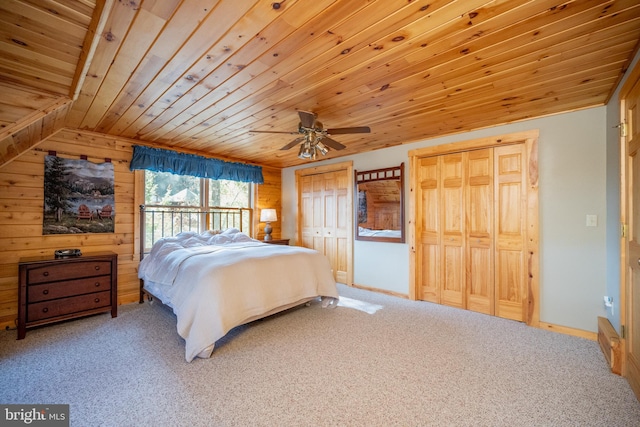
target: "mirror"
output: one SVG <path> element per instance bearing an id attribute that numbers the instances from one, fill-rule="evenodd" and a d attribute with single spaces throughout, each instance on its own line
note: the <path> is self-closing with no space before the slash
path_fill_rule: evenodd
<path id="1" fill-rule="evenodd" d="M 355 171 L 356 195 L 356 219 L 355 236 L 356 240 L 405 243 L 404 222 L 404 179 L 403 174 L 404 162 L 400 166 L 382 169 L 363 171 Z"/>

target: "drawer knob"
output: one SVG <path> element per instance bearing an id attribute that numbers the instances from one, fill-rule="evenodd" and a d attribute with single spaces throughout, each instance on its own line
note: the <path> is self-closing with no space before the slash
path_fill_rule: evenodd
<path id="1" fill-rule="evenodd" d="M 50 290 L 46 289 L 44 291 L 43 289 L 43 294 L 46 295 L 48 295 L 49 291 Z"/>
<path id="2" fill-rule="evenodd" d="M 95 298 L 94 301 L 95 303 L 99 303 L 100 301 L 100 299 L 99 298 Z"/>
<path id="3" fill-rule="evenodd" d="M 48 309 L 46 306 L 45 309 L 44 307 L 42 311 L 45 313 L 49 312 L 48 311 Z"/>
<path id="4" fill-rule="evenodd" d="M 100 270 L 100 266 L 98 265 L 97 265 L 94 267 L 96 271 Z"/>
<path id="5" fill-rule="evenodd" d="M 95 287 L 99 287 L 100 286 L 100 282 L 96 282 L 95 285 Z"/>
<path id="6" fill-rule="evenodd" d="M 43 276 L 47 277 L 49 274 L 48 270 L 47 272 L 46 270 L 43 274 Z"/>

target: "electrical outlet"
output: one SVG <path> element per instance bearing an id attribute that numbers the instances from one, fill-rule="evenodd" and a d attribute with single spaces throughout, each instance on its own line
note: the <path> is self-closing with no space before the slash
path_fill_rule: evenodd
<path id="1" fill-rule="evenodd" d="M 614 311 L 613 298 L 608 296 L 604 296 L 604 305 L 611 310 L 611 314 L 612 316 L 614 315 Z"/>
<path id="2" fill-rule="evenodd" d="M 586 226 L 589 227 L 597 227 L 597 215 L 586 215 Z"/>

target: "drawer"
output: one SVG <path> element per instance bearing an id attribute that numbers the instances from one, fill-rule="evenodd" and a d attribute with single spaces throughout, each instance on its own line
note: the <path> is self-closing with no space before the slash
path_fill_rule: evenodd
<path id="1" fill-rule="evenodd" d="M 103 275 L 111 273 L 111 262 L 107 261 L 85 261 L 81 262 L 68 262 L 32 268 L 27 271 L 27 282 L 29 285 L 62 280 Z"/>
<path id="2" fill-rule="evenodd" d="M 111 304 L 110 291 L 104 291 L 95 293 L 82 295 L 78 296 L 47 301 L 30 304 L 27 309 L 27 322 L 32 322 L 46 319 L 104 307 L 109 307 Z"/>
<path id="3" fill-rule="evenodd" d="M 35 285 L 32 285 L 27 288 L 28 293 L 27 300 L 30 303 L 78 295 L 110 290 L 111 284 L 111 276 L 99 276 L 95 277 L 87 278 Z"/>

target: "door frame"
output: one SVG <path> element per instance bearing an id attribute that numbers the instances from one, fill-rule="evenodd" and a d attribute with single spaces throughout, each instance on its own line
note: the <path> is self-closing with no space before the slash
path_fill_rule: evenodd
<path id="1" fill-rule="evenodd" d="M 629 309 L 630 301 L 627 300 L 631 278 L 628 273 L 629 251 L 628 212 L 629 207 L 628 188 L 628 156 L 627 137 L 625 132 L 620 132 L 620 222 L 622 231 L 620 238 L 620 302 L 619 307 L 620 325 L 622 330 L 627 329 L 632 314 Z M 634 87 L 640 80 L 640 63 L 634 67 L 634 68 L 622 87 L 619 94 L 620 118 L 620 123 L 626 127 L 626 99 Z M 623 334 L 621 330 L 620 335 L 621 367 L 621 374 L 626 378 L 636 395 L 640 400 L 640 386 L 633 381 L 629 380 L 628 371 L 627 346 L 627 338 L 628 332 Z"/>
<path id="2" fill-rule="evenodd" d="M 346 248 L 347 258 L 346 262 L 347 268 L 347 286 L 353 286 L 354 275 L 353 266 L 353 262 L 354 230 L 353 225 L 354 207 L 354 198 L 353 194 L 354 186 L 354 170 L 353 161 L 346 161 L 327 165 L 298 169 L 295 172 L 296 197 L 297 209 L 297 241 L 302 243 L 302 227 L 301 186 L 300 182 L 302 177 L 312 175 L 316 175 L 340 171 L 344 170 L 347 175 L 347 198 L 348 202 L 347 225 L 348 230 L 347 249 Z"/>
<path id="3" fill-rule="evenodd" d="M 527 211 L 525 252 L 528 257 L 525 261 L 528 270 L 527 275 L 525 323 L 530 326 L 540 327 L 539 282 L 540 278 L 539 265 L 539 253 L 538 166 L 538 129 L 452 143 L 417 149 L 409 151 L 409 225 L 408 230 L 409 256 L 409 297 L 415 301 L 418 297 L 418 287 L 416 271 L 418 263 L 417 256 L 416 226 L 418 219 L 416 215 L 416 200 L 417 194 L 419 162 L 421 158 L 514 144 L 525 144 L 525 150 L 527 169 L 526 173 L 527 179 Z"/>

